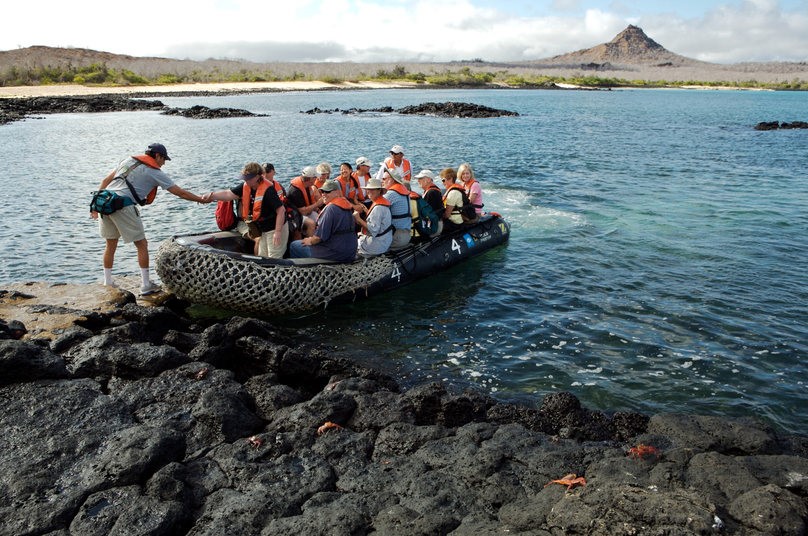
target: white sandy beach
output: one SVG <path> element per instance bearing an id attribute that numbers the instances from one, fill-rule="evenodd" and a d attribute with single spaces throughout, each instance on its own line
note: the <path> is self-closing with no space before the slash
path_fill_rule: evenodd
<path id="1" fill-rule="evenodd" d="M 374 89 L 410 87 L 415 84 L 399 83 L 359 82 L 348 82 L 337 84 L 315 81 L 287 81 L 283 82 L 246 82 L 185 84 L 117 87 L 101 86 L 66 85 L 49 85 L 0 87 L 0 98 L 11 98 L 49 96 L 74 96 L 108 94 L 152 93 L 157 94 L 192 92 L 227 92 L 250 91 L 297 91 L 335 89 Z"/>

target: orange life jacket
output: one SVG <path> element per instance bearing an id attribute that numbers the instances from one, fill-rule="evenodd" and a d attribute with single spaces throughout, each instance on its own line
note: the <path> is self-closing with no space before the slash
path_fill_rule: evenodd
<path id="1" fill-rule="evenodd" d="M 465 195 L 465 191 L 463 187 L 462 187 L 456 183 L 454 183 L 447 187 L 445 194 L 443 196 L 444 205 L 446 205 L 446 200 L 448 195 L 450 191 L 454 189 L 458 190 Z M 452 212 L 455 213 L 460 213 L 462 207 L 454 206 Z"/>
<path id="2" fill-rule="evenodd" d="M 304 184 L 302 176 L 295 177 L 290 183 L 290 186 L 296 188 L 302 192 L 306 206 L 313 204 L 311 197 L 309 188 Z"/>
<path id="3" fill-rule="evenodd" d="M 352 172 L 351 176 L 356 182 L 358 184 L 362 187 L 366 187 L 367 183 L 367 181 L 371 179 L 372 175 L 368 173 L 367 175 L 362 176 L 364 179 L 364 185 L 360 180 L 360 176 L 358 175 L 358 171 L 353 171 L 355 172 Z"/>
<path id="4" fill-rule="evenodd" d="M 261 178 L 255 191 L 252 209 L 250 212 L 250 205 L 252 189 L 246 182 L 243 184 L 241 202 L 241 216 L 244 221 L 259 221 L 261 218 L 261 210 L 265 192 L 269 189 L 270 185 L 265 179 Z"/>
<path id="5" fill-rule="evenodd" d="M 440 189 L 433 183 L 427 187 L 427 191 L 431 190 L 435 190 L 440 191 Z"/>
<path id="6" fill-rule="evenodd" d="M 278 180 L 273 180 L 273 184 L 276 192 L 277 193 L 280 200 L 284 203 L 286 203 L 286 193 L 283 187 Z"/>
<path id="7" fill-rule="evenodd" d="M 410 196 L 410 191 L 403 184 L 396 182 L 387 190 L 391 190 L 401 195 L 408 197 Z"/>
<path id="8" fill-rule="evenodd" d="M 470 198 L 471 194 L 471 189 L 474 183 L 479 182 L 472 178 L 469 182 L 465 183 L 464 184 L 464 190 L 469 198 Z M 474 204 L 475 209 L 480 208 L 484 207 L 483 206 L 482 204 L 478 204 Z"/>
<path id="9" fill-rule="evenodd" d="M 364 201 L 365 197 L 359 184 L 355 177 L 351 176 L 348 181 L 344 182 L 341 174 L 337 179 L 341 186 L 344 197 L 350 200 L 355 200 L 360 202 Z"/>
<path id="10" fill-rule="evenodd" d="M 153 157 L 143 154 L 145 155 L 136 155 L 131 157 L 150 167 L 156 169 L 160 170 L 160 167 L 154 159 Z M 153 203 L 157 193 L 158 188 L 156 185 L 147 195 L 144 201 L 146 205 Z"/>
<path id="11" fill-rule="evenodd" d="M 347 210 L 353 212 L 353 207 L 347 199 L 343 197 L 337 197 L 327 204 L 333 204 L 339 207 L 344 210 Z"/>
<path id="12" fill-rule="evenodd" d="M 368 218 L 373 209 L 378 205 L 385 206 L 389 208 L 391 206 L 391 202 L 387 199 L 380 195 L 377 200 L 372 203 L 368 212 Z M 394 229 L 392 223 L 387 229 L 383 231 L 377 236 L 381 236 Z M 363 234 L 369 234 L 368 229 L 364 228 L 362 230 Z"/>
<path id="13" fill-rule="evenodd" d="M 403 171 L 402 176 L 402 180 L 410 183 L 411 177 L 411 166 L 409 160 L 405 159 L 402 159 L 402 167 Z M 384 161 L 385 167 L 389 170 L 395 169 L 395 165 L 392 156 L 388 156 Z"/>

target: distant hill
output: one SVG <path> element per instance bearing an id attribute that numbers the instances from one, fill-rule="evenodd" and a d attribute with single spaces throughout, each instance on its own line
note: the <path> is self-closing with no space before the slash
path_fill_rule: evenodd
<path id="1" fill-rule="evenodd" d="M 57 48 L 42 46 L 33 46 L 25 48 L 0 52 L 0 69 L 10 66 L 26 67 L 47 66 L 62 67 L 67 65 L 84 66 L 94 63 L 102 63 L 111 68 L 137 70 L 141 69 L 148 65 L 164 72 L 216 67 L 225 71 L 236 70 L 242 68 L 252 69 L 279 64 L 274 62 L 265 64 L 229 59 L 211 59 L 199 61 L 154 57 L 136 57 L 80 48 Z M 548 58 L 517 63 L 522 64 L 585 64 L 589 63 L 623 65 L 668 65 L 672 66 L 709 65 L 707 63 L 685 57 L 666 50 L 662 45 L 651 39 L 637 26 L 630 25 L 611 41 L 594 47 Z"/>
<path id="2" fill-rule="evenodd" d="M 76 67 L 85 67 L 94 64 L 102 64 L 112 69 L 127 70 L 146 76 L 167 73 L 186 74 L 195 70 L 209 70 L 218 69 L 224 72 L 234 72 L 245 67 L 245 62 L 234 60 L 207 60 L 203 62 L 159 57 L 138 57 L 80 48 L 62 48 L 43 46 L 33 46 L 0 52 L 0 71 L 13 67 L 28 69 L 35 69 L 39 67 L 65 68 L 69 66 Z"/>
<path id="3" fill-rule="evenodd" d="M 235 59 L 210 59 L 202 61 L 154 57 L 136 57 L 80 48 L 60 48 L 36 46 L 0 52 L 0 85 L 15 78 L 6 74 L 13 68 L 29 71 L 50 67 L 63 69 L 88 67 L 92 64 L 102 64 L 111 69 L 130 72 L 151 80 L 173 75 L 187 82 L 274 80 L 354 80 L 378 77 L 382 73 L 392 73 L 403 69 L 407 73 L 438 74 L 455 71 L 468 70 L 478 73 L 507 73 L 514 76 L 545 76 L 578 77 L 597 73 L 596 77 L 633 80 L 660 81 L 742 82 L 785 83 L 797 80 L 808 81 L 808 62 L 793 62 L 743 63 L 728 65 L 699 61 L 669 51 L 645 34 L 641 28 L 630 25 L 610 41 L 585 49 L 544 59 L 508 62 L 489 62 L 485 61 L 360 63 L 348 62 L 276 62 L 258 63 Z M 31 79 L 29 84 L 38 84 L 38 79 Z"/>
<path id="4" fill-rule="evenodd" d="M 707 66 L 711 64 L 676 54 L 667 50 L 661 45 L 647 36 L 642 29 L 636 26 L 630 25 L 608 43 L 600 44 L 590 48 L 552 57 L 544 60 L 538 60 L 537 63 L 574 65 L 575 64 L 609 64 L 613 66 L 660 66 L 680 67 Z"/>

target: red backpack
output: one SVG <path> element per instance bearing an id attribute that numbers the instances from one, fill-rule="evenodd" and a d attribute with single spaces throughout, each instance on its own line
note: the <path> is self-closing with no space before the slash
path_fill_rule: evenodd
<path id="1" fill-rule="evenodd" d="M 216 222 L 220 230 L 227 231 L 232 229 L 237 225 L 237 220 L 234 211 L 233 201 L 218 201 L 215 213 Z"/>

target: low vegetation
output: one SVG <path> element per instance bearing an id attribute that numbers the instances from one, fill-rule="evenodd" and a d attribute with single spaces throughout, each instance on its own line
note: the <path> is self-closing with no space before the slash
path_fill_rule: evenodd
<path id="1" fill-rule="evenodd" d="M 196 69 L 185 72 L 159 73 L 149 75 L 139 74 L 130 70 L 112 68 L 103 63 L 93 63 L 85 66 L 40 66 L 29 68 L 11 66 L 0 72 L 0 86 L 12 86 L 74 84 L 93 86 L 167 85 L 185 83 L 297 81 L 317 80 L 334 84 L 362 81 L 383 81 L 394 82 L 403 81 L 440 87 L 485 87 L 494 86 L 518 88 L 550 87 L 560 84 L 597 88 L 616 88 L 620 87 L 649 88 L 696 86 L 717 87 L 731 87 L 747 89 L 808 90 L 808 82 L 797 79 L 786 82 L 761 82 L 754 80 L 739 81 L 659 80 L 632 80 L 593 76 L 554 76 L 543 74 L 527 74 L 501 70 L 496 72 L 476 71 L 467 66 L 440 72 L 410 72 L 405 66 L 397 65 L 392 68 L 380 68 L 374 74 L 358 73 L 345 73 L 325 74 L 321 72 L 292 70 L 283 72 L 266 69 L 253 70 L 246 68 L 228 71 L 215 66 L 207 70 Z"/>

